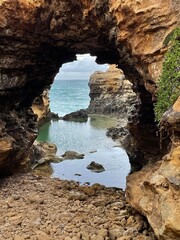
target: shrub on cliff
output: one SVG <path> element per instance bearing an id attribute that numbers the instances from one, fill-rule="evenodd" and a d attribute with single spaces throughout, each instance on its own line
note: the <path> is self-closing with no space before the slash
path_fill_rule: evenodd
<path id="1" fill-rule="evenodd" d="M 170 37 L 169 35 L 168 38 L 168 43 L 170 40 L 170 47 L 166 55 L 164 60 L 162 74 L 159 81 L 158 85 L 157 102 L 155 105 L 155 112 L 156 120 L 159 122 L 164 112 L 170 108 L 176 100 L 177 98 L 180 94 L 180 28 L 177 28 Z"/>

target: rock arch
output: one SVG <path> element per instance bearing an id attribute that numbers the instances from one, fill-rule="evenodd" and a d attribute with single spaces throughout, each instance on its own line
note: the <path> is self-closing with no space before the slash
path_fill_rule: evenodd
<path id="1" fill-rule="evenodd" d="M 142 0 L 133 1 L 127 0 L 122 1 L 108 0 L 61 0 L 0 0 L 0 7 L 0 109 L 1 113 L 0 120 L 0 170 L 1 174 L 13 169 L 16 165 L 26 158 L 28 150 L 32 144 L 37 134 L 32 113 L 29 108 L 34 98 L 40 94 L 44 88 L 53 82 L 54 77 L 63 63 L 75 60 L 75 53 L 90 53 L 97 56 L 97 63 L 116 63 L 122 68 L 129 79 L 133 82 L 136 89 L 140 94 L 142 102 L 142 112 L 152 107 L 152 100 L 156 87 L 156 82 L 161 71 L 162 59 L 168 47 L 163 44 L 164 40 L 178 24 L 178 0 L 174 1 L 164 0 L 159 1 L 153 0 L 148 1 Z"/>
<path id="2" fill-rule="evenodd" d="M 28 152 L 36 137 L 37 133 L 34 116 L 30 108 L 33 99 L 41 94 L 44 88 L 53 82 L 54 77 L 63 63 L 75 60 L 75 53 L 90 53 L 97 56 L 97 63 L 116 63 L 133 83 L 136 91 L 140 97 L 141 103 L 131 124 L 130 128 L 134 135 L 133 141 L 137 147 L 142 150 L 144 146 L 148 146 L 148 137 L 142 139 L 143 132 L 147 136 L 146 127 L 153 122 L 153 100 L 156 89 L 156 83 L 161 72 L 163 57 L 168 48 L 166 39 L 173 30 L 179 23 L 179 12 L 180 0 L 75 0 L 0 0 L 0 172 L 1 176 L 13 171 L 19 165 L 28 160 Z M 157 236 L 161 239 L 179 239 L 179 206 L 178 202 L 179 196 L 178 182 L 179 176 L 179 142 L 173 148 L 162 164 L 154 164 L 150 170 L 146 168 L 138 174 L 130 174 L 127 186 L 127 198 L 136 209 L 146 215 Z M 171 109 L 173 116 L 179 113 L 179 103 Z M 138 154 L 141 159 L 145 157 L 133 149 L 135 159 Z M 141 180 L 143 184 L 139 184 Z"/>

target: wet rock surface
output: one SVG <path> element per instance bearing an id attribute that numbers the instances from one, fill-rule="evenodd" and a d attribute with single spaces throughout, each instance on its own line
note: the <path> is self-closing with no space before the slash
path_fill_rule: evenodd
<path id="1" fill-rule="evenodd" d="M 155 240 L 154 235 L 144 218 L 132 209 L 126 201 L 123 190 L 112 188 L 106 188 L 100 184 L 95 184 L 91 187 L 85 186 L 79 186 L 78 183 L 71 181 L 62 181 L 58 179 L 51 179 L 27 174 L 25 175 L 20 175 L 0 180 L 0 202 L 1 206 L 0 227 L 1 240 L 78 240 L 128 240 L 132 239 L 139 240 Z"/>
<path id="2" fill-rule="evenodd" d="M 60 119 L 67 121 L 75 121 L 82 122 L 86 122 L 88 119 L 87 111 L 85 109 L 82 109 L 78 110 L 78 111 L 67 114 L 63 117 Z"/>
<path id="3" fill-rule="evenodd" d="M 31 150 L 30 159 L 30 168 L 33 169 L 34 169 L 40 165 L 46 164 L 50 164 L 50 162 L 54 162 L 56 163 L 60 162 L 64 160 L 62 157 L 56 155 L 57 149 L 56 145 L 52 143 L 45 142 L 41 142 L 35 141 Z"/>
<path id="4" fill-rule="evenodd" d="M 70 160 L 77 159 L 83 159 L 84 158 L 84 154 L 79 153 L 74 151 L 66 151 L 61 157 L 64 159 L 72 159 Z"/>
<path id="5" fill-rule="evenodd" d="M 73 151 L 66 151 L 63 155 L 59 156 L 55 153 L 57 153 L 57 147 L 55 144 L 46 142 L 41 142 L 35 141 L 31 150 L 30 159 L 30 167 L 33 171 L 37 166 L 41 167 L 41 165 L 47 165 L 47 168 L 50 163 L 57 163 L 61 162 L 65 160 L 82 159 L 84 158 L 84 154 Z M 42 174 L 43 172 L 44 168 L 43 170 L 42 168 Z"/>
<path id="6" fill-rule="evenodd" d="M 137 118 L 129 128 L 135 134 L 132 143 L 137 146 L 132 152 L 144 150 L 141 154 L 134 154 L 137 160 L 141 159 L 149 161 L 153 151 L 157 161 L 158 150 L 156 138 L 151 138 L 150 135 L 151 125 L 154 120 L 152 100 L 156 90 L 156 83 L 161 72 L 164 55 L 168 48 L 165 41 L 179 23 L 179 0 L 173 0 L 132 1 L 128 0 L 120 1 L 113 0 L 93 1 L 81 0 L 77 1 L 41 0 L 34 1 L 30 0 L 0 0 L 0 7 L 0 50 L 1 54 L 0 69 L 0 138 L 0 175 L 12 172 L 21 163 L 26 162 L 26 158 L 37 134 L 34 117 L 30 110 L 33 100 L 42 93 L 46 86 L 50 85 L 62 64 L 75 60 L 76 53 L 90 53 L 97 56 L 97 63 L 116 63 L 122 68 L 126 75 L 133 83 L 141 101 L 140 108 L 136 111 Z M 22 231 L 26 225 L 21 224 L 21 215 L 11 216 L 11 221 L 2 226 L 9 230 L 3 233 L 2 238 L 12 239 L 8 234 L 14 220 Z M 172 169 L 178 169 L 179 154 L 177 150 L 176 154 L 172 154 Z M 169 235 L 179 233 L 178 225 L 172 228 L 168 221 Z M 41 228 L 36 234 L 39 239 L 48 238 L 47 234 Z M 28 235 L 20 237 L 18 230 L 13 234 L 15 239 L 28 238 Z M 140 187 L 141 181 L 137 181 L 135 185 Z M 168 179 L 175 183 L 171 174 Z M 158 194 L 163 192 L 161 188 L 157 190 Z M 156 129 L 155 127 L 153 133 L 155 137 Z M 179 140 L 173 143 L 178 145 Z M 6 210 L 7 205 L 2 203 Z M 137 192 L 133 195 L 136 199 Z M 154 203 L 153 197 L 150 203 Z M 151 148 L 146 149 L 147 145 Z"/>
<path id="7" fill-rule="evenodd" d="M 25 111 L 30 107 L 34 99 L 42 93 L 44 89 L 51 85 L 62 64 L 75 60 L 77 53 L 89 53 L 97 57 L 97 63 L 116 63 L 124 72 L 127 77 L 134 85 L 137 93 L 144 93 L 144 89 L 148 90 L 150 94 L 150 99 L 146 96 L 141 98 L 141 103 L 143 107 L 148 108 L 156 89 L 156 81 L 161 73 L 162 61 L 167 48 L 164 42 L 166 38 L 174 29 L 179 21 L 179 1 L 133 1 L 127 0 L 118 2 L 114 0 L 94 1 L 90 2 L 85 0 L 73 1 L 71 0 L 59 2 L 58 0 L 47 1 L 17 0 L 0 0 L 0 7 L 1 14 L 0 21 L 0 35 L 1 39 L 0 48 L 1 52 L 0 71 L 0 106 L 1 112 L 8 115 L 13 109 L 18 116 L 20 110 L 23 112 L 22 117 L 27 120 Z M 11 146 L 12 156 L 16 155 L 16 159 L 12 157 L 6 151 L 6 157 L 0 160 L 0 171 L 3 173 L 7 162 L 20 162 L 27 151 L 27 147 L 16 148 L 19 144 L 21 138 L 21 142 L 26 141 L 29 148 L 33 143 L 28 135 L 24 140 L 23 136 L 19 138 L 14 138 L 14 142 Z M 28 131 L 28 127 L 35 131 L 35 126 L 31 123 L 32 115 L 27 123 L 26 131 Z M 5 135 L 11 130 L 7 127 L 4 131 Z M 9 122 L 6 118 L 5 122 L 9 127 Z M 149 118 L 148 114 L 143 115 Z M 8 168 L 12 165 L 8 163 Z M 3 150 L 0 154 L 4 154 Z M 6 145 L 10 144 L 11 140 Z M 142 85 L 144 88 L 142 92 Z"/>
<path id="8" fill-rule="evenodd" d="M 86 167 L 86 168 L 94 172 L 98 172 L 97 173 L 105 171 L 105 167 L 104 169 L 103 165 L 100 164 L 93 161 Z"/>

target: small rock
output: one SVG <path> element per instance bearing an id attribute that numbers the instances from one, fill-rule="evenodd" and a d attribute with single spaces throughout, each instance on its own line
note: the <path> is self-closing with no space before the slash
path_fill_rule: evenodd
<path id="1" fill-rule="evenodd" d="M 92 186 L 92 188 L 96 190 L 96 191 L 100 191 L 105 189 L 105 186 L 98 183 L 94 183 Z"/>
<path id="2" fill-rule="evenodd" d="M 99 230 L 97 238 L 97 240 L 102 240 L 100 239 L 104 240 L 105 238 L 105 236 L 106 238 L 108 234 L 108 230 L 106 229 L 102 229 L 100 230 Z"/>
<path id="3" fill-rule="evenodd" d="M 88 186 L 83 186 L 79 187 L 81 191 L 88 195 L 89 196 L 93 196 L 96 192 L 97 191 L 93 188 Z"/>
<path id="4" fill-rule="evenodd" d="M 82 109 L 80 110 L 75 112 L 69 113 L 71 114 L 66 114 L 62 119 L 66 121 L 73 121 L 82 122 L 86 122 L 88 118 L 88 116 L 86 110 Z"/>
<path id="5" fill-rule="evenodd" d="M 115 229 L 109 230 L 109 236 L 111 240 L 115 240 L 123 235 L 123 229 L 119 228 L 120 229 Z"/>
<path id="6" fill-rule="evenodd" d="M 123 237 L 118 237 L 117 240 L 132 240 L 131 236 L 121 236 Z"/>
<path id="7" fill-rule="evenodd" d="M 142 234 L 138 236 L 133 238 L 133 240 L 151 240 L 151 237 L 147 236 L 145 236 Z"/>
<path id="8" fill-rule="evenodd" d="M 30 198 L 29 199 L 30 203 L 44 204 L 43 203 L 44 201 L 41 197 L 33 195 L 28 197 Z"/>
<path id="9" fill-rule="evenodd" d="M 19 236 L 16 235 L 14 238 L 14 240 L 25 240 L 23 237 Z"/>
<path id="10" fill-rule="evenodd" d="M 59 163 L 63 161 L 64 159 L 62 157 L 54 156 L 49 156 L 51 157 L 47 156 L 47 161 L 49 161 L 53 163 Z"/>
<path id="11" fill-rule="evenodd" d="M 134 216 L 130 216 L 127 220 L 127 226 L 132 226 L 132 225 L 135 221 Z"/>
<path id="12" fill-rule="evenodd" d="M 120 215 L 124 216 L 128 214 L 126 208 L 125 210 L 121 210 L 120 213 Z"/>
<path id="13" fill-rule="evenodd" d="M 65 237 L 65 239 L 63 240 L 72 240 L 72 238 L 70 237 Z"/>
<path id="14" fill-rule="evenodd" d="M 82 237 L 83 240 L 90 240 L 90 238 L 87 232 L 86 231 L 82 231 L 81 233 Z"/>
<path id="15" fill-rule="evenodd" d="M 94 172 L 99 173 L 105 171 L 105 168 L 100 164 L 93 161 L 87 166 L 87 170 L 88 169 Z"/>
<path id="16" fill-rule="evenodd" d="M 20 196 L 18 195 L 13 195 L 13 199 L 15 200 L 19 200 L 20 198 Z"/>
<path id="17" fill-rule="evenodd" d="M 84 154 L 81 154 L 74 151 L 67 151 L 61 156 L 65 159 L 72 159 L 70 160 L 75 159 L 83 159 L 84 158 Z"/>
<path id="18" fill-rule="evenodd" d="M 10 222 L 15 225 L 20 225 L 21 224 L 23 219 L 22 214 L 18 214 L 10 218 L 9 219 Z"/>
<path id="19" fill-rule="evenodd" d="M 112 203 L 111 206 L 112 206 L 114 210 L 118 210 L 119 212 L 119 210 L 124 208 L 125 206 L 124 202 L 123 201 L 119 201 L 119 202 Z"/>
<path id="20" fill-rule="evenodd" d="M 120 222 L 121 226 L 125 227 L 123 226 L 125 226 L 127 222 L 125 218 L 123 218 Z"/>
<path id="21" fill-rule="evenodd" d="M 93 150 L 88 153 L 96 153 L 97 151 L 98 150 Z"/>
<path id="22" fill-rule="evenodd" d="M 52 240 L 52 238 L 50 238 L 50 236 L 44 232 L 42 231 L 37 231 L 36 233 L 37 235 L 36 236 L 37 240 Z"/>
<path id="23" fill-rule="evenodd" d="M 55 154 L 57 151 L 57 146 L 55 144 L 51 143 L 44 142 L 42 143 L 37 143 L 42 146 L 43 150 L 47 152 L 48 153 L 50 153 Z"/>
<path id="24" fill-rule="evenodd" d="M 71 194 L 70 192 L 69 199 L 70 200 L 78 200 L 83 201 L 87 200 L 87 196 L 85 194 L 78 192 L 72 192 Z"/>
<path id="25" fill-rule="evenodd" d="M 73 175 L 77 176 L 81 176 L 81 174 L 77 173 Z"/>
<path id="26" fill-rule="evenodd" d="M 74 240 L 80 240 L 80 237 L 76 236 L 75 236 L 71 239 Z"/>

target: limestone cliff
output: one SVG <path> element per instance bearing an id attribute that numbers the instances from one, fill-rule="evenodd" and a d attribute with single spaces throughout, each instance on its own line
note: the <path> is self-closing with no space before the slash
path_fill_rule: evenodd
<path id="1" fill-rule="evenodd" d="M 155 164 L 146 167 L 139 172 L 134 173 L 128 176 L 127 181 L 127 199 L 131 204 L 134 207 L 148 218 L 149 223 L 150 223 L 159 239 L 164 239 L 169 240 L 180 239 L 180 214 L 179 216 L 180 208 L 180 96 L 172 108 L 164 114 L 162 124 L 165 129 L 172 132 L 172 142 L 173 142 L 170 153 L 163 158 L 163 161 L 160 161 Z"/>
<path id="2" fill-rule="evenodd" d="M 90 104 L 88 108 L 88 113 L 99 114 L 104 114 L 114 116 L 119 119 L 118 126 L 108 129 L 107 135 L 114 139 L 118 139 L 122 146 L 124 146 L 124 143 L 130 134 L 128 130 L 128 119 L 130 119 L 136 111 L 140 104 L 137 96 L 133 90 L 133 86 L 131 82 L 125 78 L 125 76 L 122 70 L 118 69 L 116 65 L 109 65 L 109 69 L 105 72 L 96 72 L 91 75 L 89 83 L 90 93 Z M 128 153 L 129 146 L 126 145 L 126 150 Z"/>
<path id="3" fill-rule="evenodd" d="M 13 122 L 24 114 L 24 119 L 28 109 L 35 97 L 39 96 L 45 88 L 53 82 L 54 77 L 63 63 L 75 60 L 75 53 L 90 53 L 97 56 L 97 62 L 102 63 L 117 63 L 134 86 L 140 97 L 141 105 L 137 112 L 137 117 L 134 121 L 138 130 L 139 128 L 138 123 L 145 124 L 151 124 L 154 119 L 152 107 L 152 95 L 154 94 L 156 87 L 155 83 L 158 78 L 161 68 L 162 60 L 167 47 L 164 41 L 167 37 L 177 25 L 179 20 L 179 0 L 172 1 L 166 0 L 157 1 L 153 0 L 149 1 L 133 1 L 127 0 L 123 1 L 107 0 L 103 1 L 97 0 L 93 1 L 81 0 L 64 0 L 60 2 L 56 0 L 1 0 L 0 3 L 0 74 L 0 103 L 1 119 L 4 114 L 9 113 L 13 116 Z M 11 138 L 13 138 L 14 146 L 12 149 L 20 149 L 16 157 L 20 160 L 24 154 L 23 149 L 32 142 L 32 138 L 26 138 L 26 146 L 21 143 L 24 141 L 24 134 L 17 136 L 11 134 L 11 124 L 5 119 L 4 134 L 10 137 L 6 144 L 11 144 Z M 3 151 L 2 154 L 8 156 L 1 161 L 1 166 L 5 166 L 7 162 L 14 162 L 14 157 Z M 28 132 L 33 125 L 27 122 L 27 126 L 22 128 Z M 16 112 L 15 116 L 12 111 Z"/>
<path id="4" fill-rule="evenodd" d="M 142 158 L 148 161 L 157 161 L 163 153 L 159 145 L 156 133 L 157 128 L 154 122 L 153 104 L 156 85 L 162 66 L 162 61 L 168 46 L 166 42 L 167 38 L 179 23 L 180 19 L 179 15 L 180 1 L 176 0 L 119 0 L 96 0 L 92 1 L 82 0 L 0 0 L 0 113 L 0 175 L 13 171 L 24 159 L 37 134 L 32 112 L 30 107 L 34 99 L 42 93 L 44 89 L 50 85 L 62 64 L 74 60 L 77 53 L 90 53 L 97 56 L 97 63 L 115 63 L 122 69 L 127 78 L 132 82 L 140 100 L 140 104 L 133 119 L 129 124 L 129 129 L 133 137 L 132 142 L 134 147 L 134 159 L 138 160 Z M 166 219 L 167 213 L 163 216 L 163 212 L 153 207 L 145 210 L 138 204 L 133 205 L 149 217 L 148 218 L 161 240 L 170 237 L 178 236 L 179 230 L 177 226 L 172 225 L 170 220 L 164 225 L 168 226 L 168 231 L 161 228 L 161 232 L 156 231 L 157 218 L 150 218 L 149 214 L 155 209 L 159 220 Z M 144 207 L 149 200 L 149 205 L 162 197 L 162 206 L 170 206 L 163 195 L 164 191 L 161 187 L 156 191 L 151 191 L 143 201 Z M 141 194 L 140 178 L 135 183 Z M 177 163 L 176 154 L 171 154 L 171 158 Z M 171 194 L 171 187 L 165 192 Z M 149 196 L 155 193 L 154 198 Z M 175 211 L 169 207 L 169 211 Z M 136 194 L 132 191 L 131 195 Z"/>
<path id="5" fill-rule="evenodd" d="M 91 113 L 106 114 L 119 116 L 123 121 L 123 117 L 126 122 L 128 115 L 132 110 L 135 104 L 137 104 L 137 98 L 135 94 L 132 89 L 132 83 L 128 80 L 126 80 L 124 75 L 122 71 L 115 66 L 117 65 L 110 65 L 108 70 L 105 72 L 96 72 L 91 75 L 89 83 L 90 93 L 90 104 L 88 108 L 88 112 Z"/>

